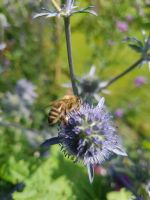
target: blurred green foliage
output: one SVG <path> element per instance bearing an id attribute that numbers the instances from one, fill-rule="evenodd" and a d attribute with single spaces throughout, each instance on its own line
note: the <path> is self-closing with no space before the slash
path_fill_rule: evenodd
<path id="1" fill-rule="evenodd" d="M 126 191 L 125 189 L 122 189 L 118 192 L 110 192 L 107 196 L 108 200 L 120 200 L 118 199 L 127 200 L 129 199 L 134 200 L 135 199 L 131 193 Z"/>
<path id="2" fill-rule="evenodd" d="M 0 199 L 29 200 L 47 200 L 51 199 L 58 200 L 92 200 L 120 200 L 135 199 L 129 191 L 129 188 L 116 191 L 117 180 L 110 175 L 111 164 L 115 166 L 117 171 L 118 164 L 111 162 L 105 166 L 107 173 L 104 177 L 101 173 L 97 174 L 93 184 L 89 184 L 86 171 L 82 166 L 73 163 L 64 158 L 57 147 L 52 148 L 49 153 L 48 157 L 39 157 L 38 145 L 45 139 L 57 134 L 55 127 L 48 127 L 47 122 L 47 110 L 45 107 L 49 105 L 49 102 L 58 98 L 69 92 L 70 94 L 70 89 L 65 89 L 60 85 L 70 81 L 68 72 L 65 39 L 63 28 L 63 21 L 60 19 L 42 19 L 33 20 L 33 15 L 40 10 L 41 7 L 51 8 L 49 0 L 28 1 L 6 0 L 0 1 L 0 12 L 6 19 L 8 23 L 8 27 L 2 27 L 4 36 L 0 42 L 6 43 L 6 48 L 0 51 L 0 104 L 1 102 L 0 114 Z M 128 0 L 107 1 L 101 0 L 78 2 L 77 0 L 77 5 L 82 6 L 91 4 L 96 5 L 97 17 L 85 14 L 73 16 L 71 20 L 72 24 L 72 38 L 75 69 L 77 76 L 83 75 L 89 71 L 91 65 L 96 65 L 97 70 L 97 74 L 100 80 L 106 80 L 119 73 L 137 60 L 139 55 L 130 49 L 122 40 L 125 36 L 135 36 L 142 39 L 141 29 L 143 29 L 148 32 L 150 29 L 150 9 L 146 1 Z M 149 92 L 150 87 L 149 74 L 146 64 L 142 69 L 137 69 L 127 76 L 112 85 L 109 89 L 111 93 L 110 95 L 102 94 L 105 98 L 111 112 L 114 113 L 117 108 L 123 108 L 126 114 L 121 118 L 115 118 L 116 123 L 128 153 L 129 159 L 125 159 L 119 169 L 130 178 L 134 189 L 137 193 L 147 199 L 146 185 L 150 178 L 150 174 L 149 170 L 150 164 L 150 125 L 149 121 L 150 113 L 150 96 Z M 18 109 L 14 114 L 12 110 L 4 108 L 10 105 L 4 105 L 7 91 L 15 94 L 16 82 L 21 79 L 27 79 L 37 86 L 36 90 L 38 97 L 32 107 L 28 108 L 30 112 L 29 116 L 25 117 Z M 139 75 L 143 76 L 149 81 L 140 87 L 136 87 L 134 80 Z M 117 21 L 121 21 L 127 23 L 128 29 L 123 32 L 118 29 L 116 25 Z M 119 183 L 121 188 L 126 186 Z"/>

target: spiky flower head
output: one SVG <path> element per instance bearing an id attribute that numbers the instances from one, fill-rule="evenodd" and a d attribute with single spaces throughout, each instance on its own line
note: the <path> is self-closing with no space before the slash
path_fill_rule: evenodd
<path id="1" fill-rule="evenodd" d="M 127 155 L 123 149 L 120 139 L 116 133 L 116 129 L 113 125 L 110 115 L 104 105 L 104 98 L 101 99 L 97 106 L 95 107 L 85 103 L 82 105 L 78 111 L 76 110 L 68 114 L 68 122 L 60 126 L 59 137 L 61 138 L 62 148 L 65 154 L 69 156 L 73 156 L 76 161 L 83 161 L 84 164 L 90 166 L 88 165 L 102 164 L 105 160 L 109 159 L 112 155 L 116 154 L 120 155 L 125 156 Z"/>
<path id="2" fill-rule="evenodd" d="M 93 6 L 89 6 L 84 8 L 78 9 L 78 8 L 75 4 L 74 0 L 66 0 L 65 4 L 63 6 L 61 3 L 61 5 L 55 0 L 51 0 L 52 6 L 53 4 L 53 9 L 49 10 L 48 10 L 44 8 L 41 10 L 44 10 L 44 12 L 39 13 L 34 16 L 34 18 L 42 17 L 45 16 L 46 18 L 59 17 L 67 17 L 67 18 L 75 14 L 80 13 L 89 13 L 93 15 L 97 15 L 95 11 L 91 9 L 94 7 Z"/>
<path id="3" fill-rule="evenodd" d="M 87 101 L 87 97 L 93 99 L 93 96 L 96 101 L 100 101 L 101 98 L 99 94 L 101 92 L 108 94 L 109 94 L 109 91 L 105 89 L 106 84 L 107 86 L 107 81 L 102 81 L 96 74 L 96 67 L 93 65 L 92 65 L 89 72 L 86 74 L 83 75 L 85 76 L 79 77 L 77 78 L 77 82 L 78 90 L 79 94 L 82 98 L 83 99 Z M 71 84 L 64 84 L 63 86 L 68 88 L 70 86 L 71 89 Z"/>

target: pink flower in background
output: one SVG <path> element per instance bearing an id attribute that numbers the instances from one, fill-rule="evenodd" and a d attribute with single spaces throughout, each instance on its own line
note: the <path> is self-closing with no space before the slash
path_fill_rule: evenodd
<path id="1" fill-rule="evenodd" d="M 124 109 L 122 108 L 117 108 L 114 113 L 114 115 L 118 118 L 122 118 L 124 114 Z"/>
<path id="2" fill-rule="evenodd" d="M 139 76 L 135 78 L 134 83 L 136 87 L 139 87 L 147 83 L 147 78 L 143 76 Z"/>
<path id="3" fill-rule="evenodd" d="M 103 167 L 99 165 L 96 165 L 94 168 L 95 174 L 97 175 L 106 176 L 107 174 L 107 170 Z"/>
<path id="4" fill-rule="evenodd" d="M 124 21 L 117 21 L 116 24 L 117 29 L 121 32 L 125 32 L 128 31 L 128 24 Z"/>
<path id="5" fill-rule="evenodd" d="M 126 17 L 126 20 L 129 22 L 133 21 L 133 16 L 130 14 L 129 13 Z"/>

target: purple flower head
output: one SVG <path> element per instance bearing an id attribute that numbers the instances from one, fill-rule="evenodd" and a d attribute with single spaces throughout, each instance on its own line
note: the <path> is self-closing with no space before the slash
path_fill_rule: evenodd
<path id="1" fill-rule="evenodd" d="M 80 107 L 79 111 L 76 110 L 68 114 L 68 122 L 60 125 L 59 136 L 62 141 L 62 149 L 66 155 L 75 157 L 75 161 L 83 161 L 84 165 L 88 166 L 92 166 L 96 164 L 102 164 L 105 160 L 109 159 L 112 155 L 116 154 L 120 155 L 125 156 L 127 155 L 123 149 L 121 142 L 116 132 L 117 132 L 115 128 L 112 123 L 110 114 L 107 111 L 104 105 L 104 98 L 101 99 L 96 107 L 91 106 L 85 103 Z"/>
<path id="2" fill-rule="evenodd" d="M 116 117 L 121 118 L 123 117 L 124 113 L 124 109 L 122 108 L 118 108 L 114 111 L 116 112 L 114 113 Z"/>
<path id="3" fill-rule="evenodd" d="M 16 92 L 24 102 L 28 105 L 32 105 L 37 97 L 37 93 L 35 92 L 36 88 L 36 86 L 34 85 L 29 81 L 25 79 L 21 79 L 17 82 L 16 87 Z"/>
<path id="4" fill-rule="evenodd" d="M 129 13 L 126 17 L 126 19 L 128 22 L 132 22 L 133 20 L 133 16 L 130 14 Z"/>
<path id="5" fill-rule="evenodd" d="M 139 76 L 135 78 L 134 82 L 135 86 L 139 87 L 147 83 L 147 81 L 146 77 L 142 76 Z"/>
<path id="6" fill-rule="evenodd" d="M 81 94 L 85 93 L 91 95 L 92 93 L 92 96 L 95 92 L 96 94 L 99 89 L 99 80 L 97 76 L 96 75 L 96 67 L 94 66 L 92 66 L 88 74 L 86 74 L 81 78 L 79 80 L 80 83 L 79 84 L 81 90 Z"/>
<path id="7" fill-rule="evenodd" d="M 95 170 L 95 174 L 103 176 L 106 176 L 107 174 L 107 170 L 103 167 L 99 165 L 95 165 L 94 170 Z"/>
<path id="8" fill-rule="evenodd" d="M 128 24 L 124 21 L 117 21 L 116 24 L 117 29 L 121 32 L 125 32 L 128 31 Z"/>
<path id="9" fill-rule="evenodd" d="M 3 99 L 2 98 L 2 102 L 3 108 L 7 111 L 8 111 L 11 116 L 15 116 L 22 117 L 22 116 L 26 118 L 27 116 L 27 119 L 30 115 L 31 114 L 29 109 L 26 106 L 22 100 L 18 95 L 19 94 L 14 94 L 10 92 L 6 92 Z"/>

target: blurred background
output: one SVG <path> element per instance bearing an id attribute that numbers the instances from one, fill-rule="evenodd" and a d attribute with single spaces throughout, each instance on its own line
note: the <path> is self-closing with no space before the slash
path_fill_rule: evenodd
<path id="1" fill-rule="evenodd" d="M 42 7 L 50 9 L 51 5 L 50 0 L 39 0 L 35 1 L 31 0 L 20 1 L 16 0 L 1 0 L 0 3 L 0 199 L 3 200 L 78 200 L 108 200 L 149 199 L 150 191 L 150 78 L 150 72 L 147 64 L 135 69 L 129 74 L 116 82 L 100 94 L 105 97 L 107 106 L 112 114 L 125 148 L 128 154 L 128 158 L 117 158 L 107 162 L 104 166 L 95 166 L 95 179 L 92 185 L 89 183 L 86 170 L 82 165 L 73 163 L 64 157 L 58 146 L 52 148 L 40 157 L 37 147 L 46 139 L 51 137 L 57 135 L 57 127 L 52 127 L 48 126 L 47 117 L 50 102 L 70 93 L 71 89 L 67 87 L 70 80 L 69 75 L 63 22 L 62 18 L 43 19 L 45 18 L 33 19 L 34 14 L 40 11 Z M 95 66 L 96 72 L 94 76 L 94 80 L 101 81 L 105 81 L 121 72 L 136 61 L 140 55 L 129 47 L 123 40 L 126 36 L 133 36 L 143 40 L 143 34 L 148 34 L 150 31 L 150 0 L 115 0 L 109 1 L 101 0 L 81 1 L 77 0 L 77 5 L 82 7 L 93 4 L 98 15 L 97 17 L 86 14 L 77 14 L 71 18 L 72 36 L 73 53 L 75 68 L 75 73 L 80 80 L 88 74 L 92 66 Z"/>

